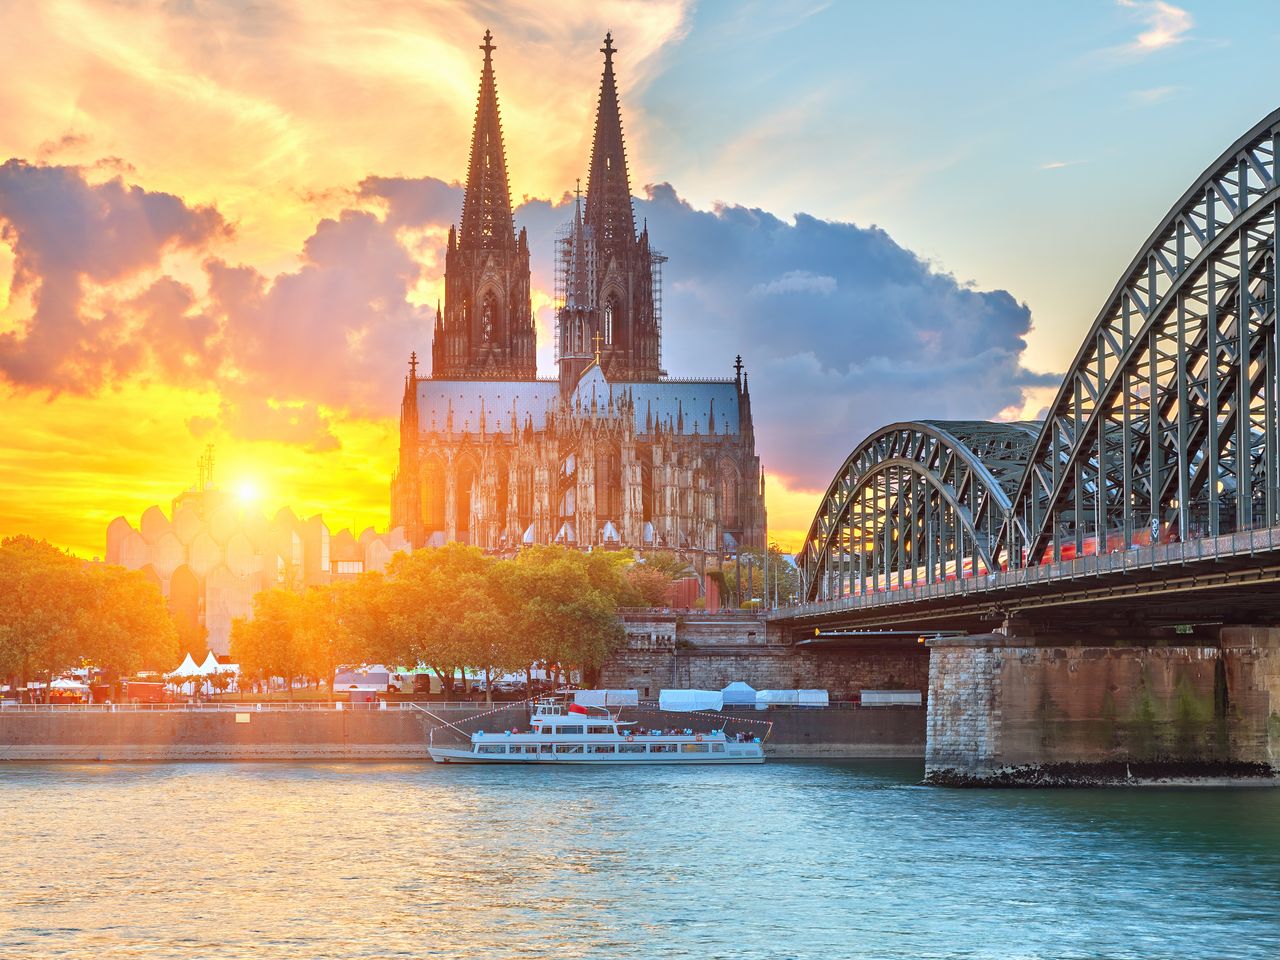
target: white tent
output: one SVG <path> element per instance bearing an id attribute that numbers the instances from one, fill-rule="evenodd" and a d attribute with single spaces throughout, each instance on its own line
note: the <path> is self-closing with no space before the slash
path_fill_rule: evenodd
<path id="1" fill-rule="evenodd" d="M 828 692 L 823 689 L 791 689 L 789 690 L 759 690 L 756 694 L 756 703 L 757 709 L 765 709 L 769 706 L 778 705 L 814 707 L 826 707 L 829 702 Z"/>
<path id="2" fill-rule="evenodd" d="M 720 711 L 723 707 L 723 697 L 721 691 L 691 690 L 672 690 L 662 689 L 659 696 L 659 709 L 664 711 L 683 712 L 702 710 Z"/>
<path id="3" fill-rule="evenodd" d="M 217 672 L 223 672 L 223 668 L 212 651 L 209 651 L 205 659 L 199 668 L 200 674 L 207 676 Z"/>
<path id="4" fill-rule="evenodd" d="M 51 689 L 83 692 L 89 690 L 89 686 L 77 680 L 60 678 L 51 682 L 49 686 Z"/>
<path id="5" fill-rule="evenodd" d="M 734 681 L 722 689 L 723 704 L 727 705 L 751 705 L 756 703 L 756 690 L 748 684 L 742 681 Z"/>
<path id="6" fill-rule="evenodd" d="M 798 692 L 794 690 L 758 690 L 756 694 L 756 709 L 763 710 L 774 705 L 795 705 L 798 701 Z"/>
<path id="7" fill-rule="evenodd" d="M 201 675 L 201 668 L 194 661 L 190 653 L 188 652 L 179 667 L 167 675 L 171 677 L 190 676 L 196 676 Z"/>
<path id="8" fill-rule="evenodd" d="M 638 706 L 638 691 L 634 689 L 595 689 L 591 690 L 579 690 L 574 692 L 574 702 L 583 706 L 614 707 L 631 706 Z"/>

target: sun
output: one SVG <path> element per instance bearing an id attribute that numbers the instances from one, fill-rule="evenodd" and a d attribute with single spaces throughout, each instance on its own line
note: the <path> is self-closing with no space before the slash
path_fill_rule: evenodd
<path id="1" fill-rule="evenodd" d="M 261 492 L 257 483 L 252 480 L 247 479 L 239 482 L 236 487 L 236 496 L 243 503 L 253 503 L 258 501 L 261 497 Z"/>

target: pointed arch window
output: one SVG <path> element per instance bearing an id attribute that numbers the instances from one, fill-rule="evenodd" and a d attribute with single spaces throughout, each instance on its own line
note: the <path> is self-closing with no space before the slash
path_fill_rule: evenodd
<path id="1" fill-rule="evenodd" d="M 611 345 L 613 340 L 615 305 L 615 301 L 611 296 L 606 302 L 604 310 L 604 343 Z"/>
<path id="2" fill-rule="evenodd" d="M 492 292 L 486 295 L 483 303 L 481 321 L 481 332 L 483 342 L 488 343 L 492 341 L 495 328 L 498 318 L 498 306 L 496 298 Z"/>

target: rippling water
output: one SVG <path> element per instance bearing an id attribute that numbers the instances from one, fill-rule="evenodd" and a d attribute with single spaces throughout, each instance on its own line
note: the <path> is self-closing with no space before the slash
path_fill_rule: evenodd
<path id="1" fill-rule="evenodd" d="M 0 956 L 102 958 L 588 957 L 593 958 L 1280 957 L 1280 793 L 1266 788 L 1052 792 L 939 790 L 914 786 L 921 769 L 912 763 L 774 763 L 757 768 L 440 768 L 427 765 L 64 765 L 0 766 Z"/>

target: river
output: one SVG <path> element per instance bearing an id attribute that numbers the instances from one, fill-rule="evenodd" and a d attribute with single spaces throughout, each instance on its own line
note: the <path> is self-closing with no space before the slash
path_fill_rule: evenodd
<path id="1" fill-rule="evenodd" d="M 1040 791 L 959 791 L 919 787 L 920 765 L 912 762 L 774 763 L 760 767 L 528 768 L 345 764 L 9 765 L 0 767 L 0 956 L 100 958 L 863 958 L 1274 958 L 1280 955 L 1280 792 L 1267 788 Z"/>

